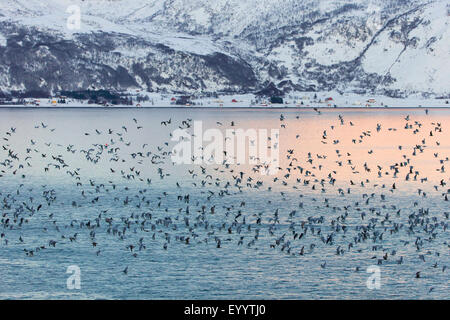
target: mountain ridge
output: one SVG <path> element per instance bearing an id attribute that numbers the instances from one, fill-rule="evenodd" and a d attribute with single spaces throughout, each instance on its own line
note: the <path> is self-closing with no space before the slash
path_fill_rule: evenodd
<path id="1" fill-rule="evenodd" d="M 204 0 L 136 0 L 130 3 L 122 0 L 106 1 L 89 1 L 49 0 L 44 6 L 42 1 L 0 0 L 0 90 L 4 92 L 39 90 L 51 92 L 97 88 L 124 90 L 138 88 L 149 91 L 189 93 L 212 92 L 246 93 L 259 91 L 272 85 L 286 93 L 293 91 L 330 91 L 383 94 L 393 96 L 403 96 L 420 93 L 427 95 L 448 95 L 449 71 L 449 7 L 444 1 L 405 1 L 383 0 L 359 1 L 318 1 L 244 0 L 218 0 L 211 2 Z M 67 21 L 73 13 L 67 9 L 75 4 L 81 11 L 81 28 L 75 31 L 68 28 Z"/>

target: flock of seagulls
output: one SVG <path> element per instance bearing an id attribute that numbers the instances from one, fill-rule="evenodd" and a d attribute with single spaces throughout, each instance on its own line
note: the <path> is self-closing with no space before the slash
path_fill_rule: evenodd
<path id="1" fill-rule="evenodd" d="M 80 135 L 103 143 L 93 143 L 84 148 L 68 141 L 65 145 L 39 139 L 39 134 L 32 134 L 23 150 L 11 142 L 19 131 L 22 142 L 27 129 L 12 127 L 1 135 L 0 164 L 0 181 L 13 181 L 14 191 L 0 190 L 0 220 L 1 245 L 20 244 L 25 256 L 31 259 L 43 251 L 77 245 L 81 237 L 88 239 L 94 256 L 103 255 L 101 233 L 119 243 L 119 249 L 129 252 L 130 258 L 118 272 L 127 275 L 132 269 L 133 260 L 156 244 L 169 251 L 173 245 L 191 246 L 212 245 L 218 250 L 225 246 L 245 247 L 249 250 L 264 248 L 301 259 L 317 250 L 333 249 L 335 256 L 344 257 L 348 252 L 359 253 L 369 251 L 375 264 L 404 264 L 405 257 L 398 253 L 407 248 L 417 257 L 416 271 L 410 277 L 418 281 L 432 272 L 446 273 L 448 256 L 449 178 L 447 169 L 449 158 L 439 152 L 441 141 L 447 134 L 440 122 L 420 122 L 409 115 L 402 119 L 403 127 L 385 128 L 382 122 L 353 136 L 335 136 L 334 131 L 357 126 L 357 120 L 348 120 L 340 114 L 318 137 L 325 153 L 296 149 L 296 144 L 302 145 L 302 134 L 295 131 L 293 145 L 284 150 L 279 146 L 282 159 L 277 176 L 260 175 L 263 164 L 241 166 L 224 162 L 218 165 L 195 165 L 183 167 L 184 174 L 173 175 L 171 168 L 175 166 L 171 161 L 172 150 L 169 141 L 156 145 L 152 142 L 137 144 L 131 136 L 143 132 L 144 126 L 135 118 L 117 128 L 95 128 Z M 352 157 L 352 151 L 340 148 L 346 138 L 354 147 L 370 145 L 370 138 L 386 131 L 390 132 L 401 131 L 414 138 L 417 143 L 397 146 L 398 158 L 388 165 L 381 163 L 370 165 L 368 159 L 377 160 L 377 152 L 370 146 L 363 161 Z M 34 179 L 52 174 L 62 175 L 73 181 L 65 186 L 73 195 L 70 205 L 72 211 L 95 210 L 91 217 L 57 219 L 58 205 L 61 201 L 56 187 L 48 184 L 37 185 Z M 98 181 L 81 165 L 71 165 L 74 156 L 89 165 L 109 169 L 105 181 Z M 51 239 L 29 242 L 24 231 L 36 220 L 44 221 L 36 232 L 53 235 Z M 160 122 L 161 130 L 190 129 L 194 121 L 189 118 L 178 121 L 171 118 Z M 437 182 L 429 177 L 430 172 L 421 171 L 416 159 L 432 152 L 433 175 L 438 176 Z M 300 114 L 291 119 L 283 114 L 279 117 L 280 136 L 292 128 L 300 118 Z M 41 121 L 34 129 L 52 136 L 59 132 Z M 228 122 L 215 122 L 218 128 L 239 126 L 239 120 Z M 397 203 L 396 196 L 409 196 L 410 208 Z M 264 201 L 262 208 L 252 204 L 252 195 L 265 194 L 257 201 Z M 434 207 L 423 206 L 430 197 L 438 205 Z M 351 172 L 345 179 L 339 177 L 339 171 Z M 402 189 L 404 184 L 416 190 L 410 193 Z M 138 241 L 131 241 L 130 234 L 138 234 Z M 362 265 L 352 266 L 355 272 L 361 271 Z M 322 261 L 320 268 L 328 268 L 327 261 Z M 315 108 L 316 115 L 321 116 L 322 112 Z M 38 191 L 39 197 L 30 195 Z"/>

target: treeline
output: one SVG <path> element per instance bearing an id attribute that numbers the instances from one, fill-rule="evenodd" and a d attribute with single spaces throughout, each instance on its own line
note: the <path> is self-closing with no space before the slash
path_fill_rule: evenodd
<path id="1" fill-rule="evenodd" d="M 102 89 L 100 90 L 91 90 L 69 91 L 62 91 L 57 94 L 52 95 L 50 92 L 46 91 L 33 90 L 25 91 L 11 91 L 11 93 L 5 93 L 0 91 L 0 100 L 23 99 L 49 99 L 53 97 L 62 98 L 62 97 L 71 99 L 82 100 L 87 100 L 91 104 L 133 105 L 133 101 L 132 97 L 112 91 Z M 139 100 L 145 101 L 149 98 L 144 97 L 140 97 Z"/>
<path id="2" fill-rule="evenodd" d="M 17 99 L 36 98 L 51 98 L 51 97 L 50 93 L 46 91 L 34 90 L 30 90 L 28 91 L 11 91 L 11 93 L 5 93 L 0 91 L 0 98 L 6 99 L 19 98 Z"/>
<path id="3" fill-rule="evenodd" d="M 59 96 L 64 96 L 68 98 L 80 100 L 88 100 L 88 103 L 95 104 L 107 104 L 107 103 L 115 105 L 132 105 L 133 103 L 132 98 L 127 96 L 121 95 L 118 93 L 107 90 L 102 89 L 100 90 L 92 90 L 70 91 L 61 91 Z"/>

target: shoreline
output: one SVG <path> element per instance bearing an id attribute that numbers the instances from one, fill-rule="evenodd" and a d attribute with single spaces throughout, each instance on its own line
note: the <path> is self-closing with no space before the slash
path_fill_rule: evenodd
<path id="1" fill-rule="evenodd" d="M 67 109 L 102 109 L 106 110 L 111 109 L 137 109 L 135 110 L 144 109 L 183 109 L 187 110 L 192 109 L 196 109 L 233 110 L 241 110 L 245 109 L 256 110 L 283 110 L 287 109 L 304 110 L 312 110 L 316 109 L 325 110 L 344 109 L 367 110 L 406 109 L 450 109 L 450 105 L 442 106 L 373 106 L 369 107 L 357 106 L 346 106 L 344 107 L 340 106 L 336 107 L 320 106 L 315 107 L 311 106 L 300 107 L 296 106 L 236 106 L 225 107 L 209 106 L 188 106 L 190 107 L 182 106 L 128 106 L 124 105 L 112 106 L 103 106 L 99 105 L 91 106 L 78 106 L 74 105 L 70 106 L 35 106 L 13 105 L 0 105 L 0 109 L 22 109 L 27 110 L 50 109 L 60 110 Z"/>
<path id="2" fill-rule="evenodd" d="M 341 93 L 332 91 L 324 92 L 293 92 L 281 97 L 262 97 L 252 93 L 242 94 L 219 94 L 215 96 L 193 95 L 166 94 L 150 92 L 142 92 L 138 90 L 125 92 L 122 98 L 126 98 L 126 102 L 101 99 L 94 100 L 80 99 L 64 96 L 57 96 L 53 98 L 18 98 L 0 99 L 0 107 L 15 108 L 97 108 L 110 109 L 119 108 L 159 108 L 188 109 L 232 109 L 236 110 L 243 109 L 263 110 L 274 109 L 305 109 L 309 108 L 326 109 L 343 108 L 366 109 L 405 108 L 450 108 L 450 96 L 435 97 L 428 97 L 416 95 L 411 95 L 407 97 L 391 97 L 380 95 Z"/>

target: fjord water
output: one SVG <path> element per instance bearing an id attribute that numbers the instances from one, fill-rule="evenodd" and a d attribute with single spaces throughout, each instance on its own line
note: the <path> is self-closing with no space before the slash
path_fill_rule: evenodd
<path id="1" fill-rule="evenodd" d="M 322 109 L 319 113 L 311 109 L 169 109 L 99 108 L 35 109 L 1 108 L 0 113 L 0 129 L 3 147 L 0 151 L 0 195 L 2 216 L 0 250 L 0 299 L 382 299 L 425 299 L 448 298 L 449 278 L 449 239 L 448 225 L 449 203 L 443 198 L 449 188 L 448 159 L 450 152 L 450 109 L 432 109 L 426 114 L 424 109 Z M 202 121 L 203 128 L 279 129 L 280 173 L 264 177 L 247 164 L 225 166 L 219 164 L 173 165 L 169 153 L 173 145 L 169 135 L 179 127 L 184 127 L 183 121 Z M 67 289 L 67 266 L 77 265 L 81 271 L 81 290 Z M 381 288 L 370 290 L 365 283 L 371 275 L 365 270 L 372 264 L 380 268 Z M 368 224 L 374 225 L 365 241 L 354 241 Z M 331 244 L 320 239 L 334 233 Z M 14 222 L 14 217 L 25 217 L 28 222 Z M 395 178 L 391 166 L 397 167 L 399 172 Z M 336 180 L 333 186 L 329 181 L 330 173 Z M 19 160 L 10 157 L 10 150 L 17 155 Z M 292 230 L 303 236 L 294 239 Z M 186 195 L 190 195 L 189 204 L 183 200 Z M 242 171 L 242 182 L 235 182 Z M 89 148 L 92 161 L 86 159 Z M 104 218 L 113 218 L 110 226 Z M 63 159 L 66 167 L 55 159 Z M 409 180 L 404 179 L 411 169 Z M 299 165 L 303 171 L 294 170 Z"/>

